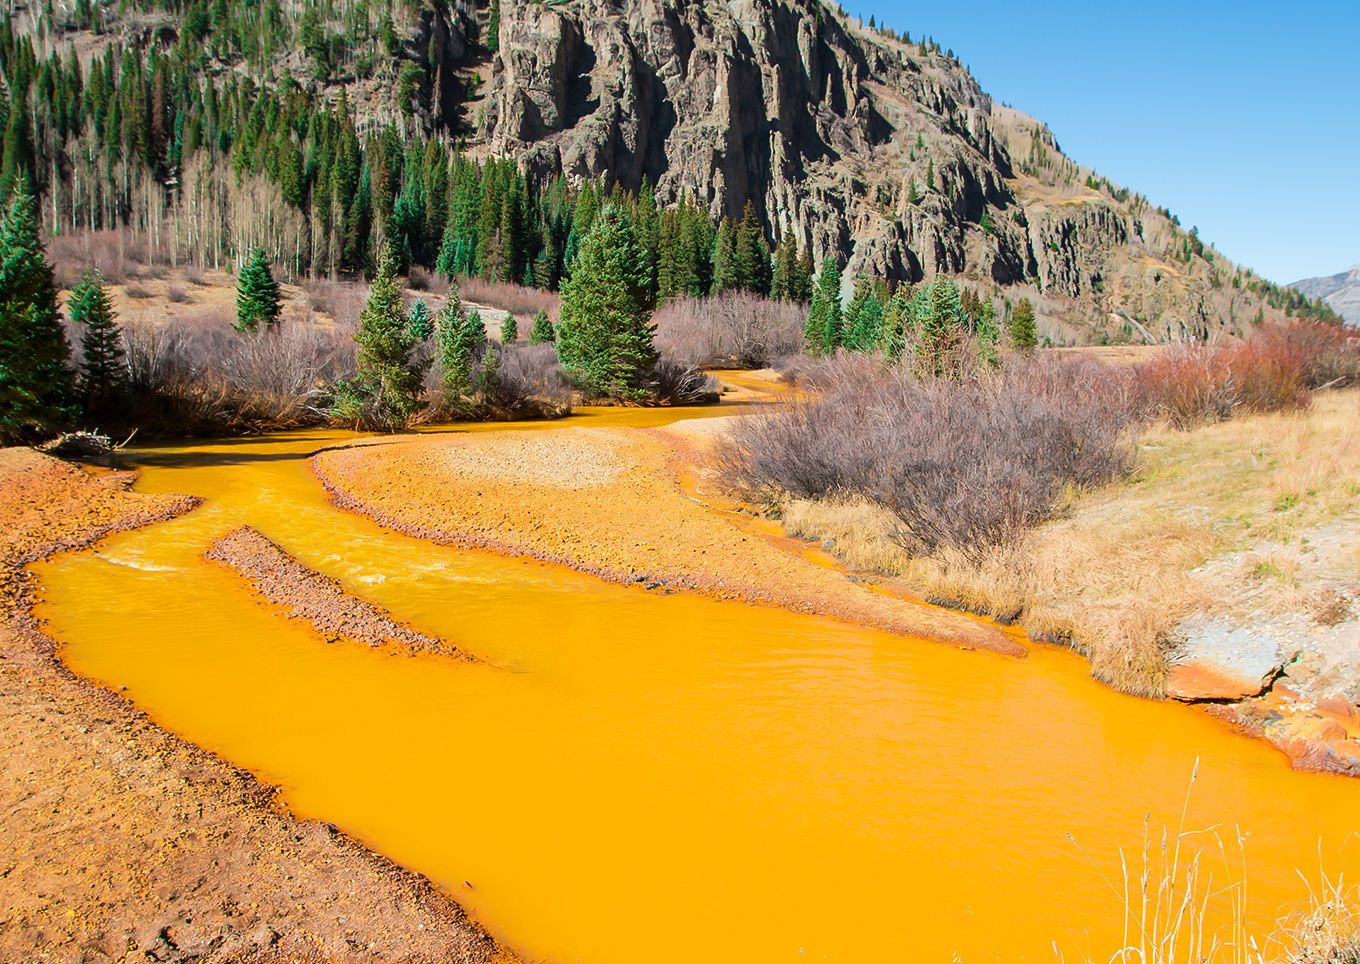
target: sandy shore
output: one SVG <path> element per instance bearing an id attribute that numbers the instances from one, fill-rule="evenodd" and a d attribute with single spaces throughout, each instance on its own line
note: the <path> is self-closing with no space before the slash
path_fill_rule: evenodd
<path id="1" fill-rule="evenodd" d="M 23 565 L 61 550 L 88 545 L 111 532 L 171 517 L 192 508 L 190 500 L 132 494 L 126 474 L 100 477 L 25 449 L 0 449 L 0 603 L 0 826 L 0 960 L 492 961 L 510 959 L 453 903 L 420 878 L 375 855 L 326 824 L 294 820 L 274 804 L 273 793 L 250 776 L 157 727 L 121 697 L 75 677 L 55 658 L 53 645 L 29 612 L 34 586 Z"/>
<path id="2" fill-rule="evenodd" d="M 654 589 L 684 590 L 833 617 L 885 630 L 1022 656 L 1023 648 L 996 629 L 977 620 L 877 592 L 794 552 L 786 551 L 689 497 L 677 482 L 677 448 L 686 444 L 666 430 L 570 428 L 549 433 L 457 433 L 380 446 L 359 445 L 319 453 L 311 464 L 339 506 L 368 515 L 392 529 L 451 545 L 481 548 L 563 564 L 613 581 Z"/>

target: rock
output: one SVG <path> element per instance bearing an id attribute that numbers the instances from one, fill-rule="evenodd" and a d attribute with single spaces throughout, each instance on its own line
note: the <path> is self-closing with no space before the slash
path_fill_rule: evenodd
<path id="1" fill-rule="evenodd" d="M 1273 636 L 1210 617 L 1194 617 L 1181 623 L 1174 632 L 1183 641 L 1172 658 L 1167 686 L 1168 695 L 1179 700 L 1192 701 L 1241 699 L 1260 695 L 1278 674 L 1284 662 L 1279 655 L 1278 646 Z"/>
<path id="2" fill-rule="evenodd" d="M 1077 167 L 1044 124 L 994 101 L 953 55 L 926 50 L 860 24 L 816 0 L 577 0 L 570 4 L 509 3 L 502 7 L 500 50 L 492 61 L 479 131 L 491 152 L 514 156 L 536 177 L 602 178 L 636 191 L 646 178 L 664 203 L 686 193 L 716 216 L 740 217 L 748 200 L 762 219 L 770 242 L 790 232 L 817 262 L 832 256 L 844 262 L 847 288 L 861 271 L 912 283 L 946 272 L 981 287 L 1018 286 L 1039 304 L 1044 335 L 1138 340 L 1243 330 L 1258 311 L 1279 315 L 1249 284 L 1223 284 L 1237 269 L 1219 254 L 1211 262 L 1166 211 Z"/>

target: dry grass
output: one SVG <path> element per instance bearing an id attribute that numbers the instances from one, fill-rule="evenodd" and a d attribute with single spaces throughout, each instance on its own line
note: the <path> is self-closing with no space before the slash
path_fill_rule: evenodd
<path id="1" fill-rule="evenodd" d="M 1270 931 L 1257 933 L 1249 921 L 1249 867 L 1246 852 L 1246 837 L 1240 827 L 1187 828 L 1190 799 L 1199 768 L 1197 762 L 1177 825 L 1154 833 L 1149 819 L 1145 823 L 1141 849 L 1135 858 L 1120 847 L 1120 878 L 1111 880 L 1074 838 L 1068 837 L 1119 903 L 1123 920 L 1123 937 L 1117 950 L 1084 960 L 1129 964 L 1260 964 L 1283 961 L 1292 964 L 1353 964 L 1360 959 L 1360 890 L 1320 868 L 1315 881 L 1300 872 L 1310 891 L 1306 907 L 1276 921 Z M 1055 945 L 1059 961 L 1065 959 Z"/>
<path id="2" fill-rule="evenodd" d="M 895 546 L 891 514 L 864 501 L 795 501 L 785 504 L 785 525 L 792 534 L 818 539 L 852 567 L 897 576 L 923 596 L 961 608 L 1019 621 L 1032 636 L 1070 644 L 1090 659 L 1094 676 L 1124 691 L 1153 696 L 1164 693 L 1169 631 L 1191 612 L 1280 611 L 1317 605 L 1291 576 L 1308 537 L 1329 529 L 1349 532 L 1360 554 L 1360 508 L 1360 389 L 1318 394 L 1311 409 L 1251 416 L 1185 431 L 1159 427 L 1140 441 L 1137 467 L 1130 480 L 1069 497 L 1059 517 L 974 560 L 951 549 L 916 557 Z M 1215 559 L 1231 561 L 1207 578 L 1191 571 Z"/>

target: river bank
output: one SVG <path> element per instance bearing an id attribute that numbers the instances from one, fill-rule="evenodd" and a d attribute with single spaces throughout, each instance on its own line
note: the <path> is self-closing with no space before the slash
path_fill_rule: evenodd
<path id="1" fill-rule="evenodd" d="M 276 806 L 274 791 L 249 774 L 162 729 L 124 697 L 73 675 L 56 656 L 55 645 L 31 613 L 36 585 L 25 565 L 61 551 L 93 545 L 107 535 L 175 518 L 197 504 L 193 498 L 134 493 L 128 473 L 98 476 L 26 449 L 0 449 L 0 604 L 5 620 L 0 630 L 0 820 L 0 957 L 9 960 L 197 960 L 326 961 L 392 959 L 438 962 L 510 960 L 452 901 L 431 890 L 424 881 L 320 822 L 297 820 Z M 118 601 L 104 598 L 86 605 L 116 609 Z"/>
<path id="2" fill-rule="evenodd" d="M 790 501 L 782 506 L 782 524 L 791 535 L 815 541 L 853 569 L 885 575 L 940 604 L 1016 622 L 1032 637 L 1067 645 L 1089 658 L 1095 677 L 1125 692 L 1211 704 L 1211 711 L 1276 744 L 1296 766 L 1360 776 L 1360 438 L 1360 390 L 1321 392 L 1305 410 L 1246 416 L 1189 430 L 1155 427 L 1138 439 L 1138 467 L 1128 480 L 1072 497 L 1057 518 L 978 561 L 950 551 L 914 558 L 893 543 L 888 513 L 866 503 Z"/>
<path id="3" fill-rule="evenodd" d="M 143 496 L 188 492 L 202 501 L 192 513 L 111 536 L 92 552 L 65 553 L 33 567 L 42 591 L 37 610 L 71 670 L 125 696 L 160 726 L 256 775 L 301 822 L 256 813 L 254 819 L 306 827 L 325 821 L 410 870 L 416 891 L 449 908 L 448 894 L 524 959 L 682 962 L 705 959 L 781 962 L 796 953 L 841 960 L 1047 959 L 1056 939 L 1075 955 L 1119 941 L 1121 910 L 1097 884 L 1152 821 L 1176 824 L 1191 772 L 1199 772 L 1189 818 L 1198 826 L 1241 827 L 1252 835 L 1253 904 L 1242 924 L 1263 935 L 1308 896 L 1295 871 L 1323 840 L 1331 868 L 1352 875 L 1356 862 L 1337 842 L 1352 830 L 1358 787 L 1349 781 L 1290 772 L 1272 750 L 1187 707 L 1129 699 L 1090 682 L 1072 653 L 1040 646 L 1022 661 L 708 592 L 645 588 L 534 560 L 416 539 L 335 506 L 311 468 L 318 453 L 359 452 L 408 468 L 430 457 L 466 456 L 465 476 L 432 512 L 463 520 L 472 501 L 491 532 L 504 510 L 514 531 L 569 525 L 611 485 L 615 525 L 655 518 L 640 545 L 619 550 L 629 560 L 724 524 L 713 552 L 750 537 L 737 562 L 794 558 L 842 583 L 871 592 L 786 538 L 779 545 L 706 503 L 708 491 L 679 483 L 716 410 L 586 412 L 569 425 L 453 426 L 424 435 L 366 440 L 338 431 L 152 446 L 129 452 Z M 320 916 L 332 894 L 326 861 L 318 858 L 316 880 L 286 867 L 298 903 Z M 396 939 L 368 936 L 369 920 L 340 910 L 375 959 L 415 957 Z M 477 657 L 405 652 L 399 626 Z M 432 486 L 420 474 L 382 476 L 420 500 Z M 556 501 L 509 505 L 491 491 L 504 484 L 522 501 L 546 488 Z M 1209 847 L 1201 858 L 1219 881 L 1239 873 Z M 232 886 L 269 892 L 276 880 L 227 874 Z M 602 537 L 623 544 L 628 533 L 583 532 L 579 559 Z M 86 864 L 121 868 L 118 857 L 91 846 Z M 657 473 L 654 484 L 625 485 L 629 470 Z M 789 568 L 799 588 L 824 589 L 801 568 Z M 228 539 L 230 567 L 203 554 Z M 82 779 L 75 765 L 51 778 L 63 788 Z M 310 586 L 341 607 L 316 610 Z M 752 587 L 769 574 L 737 569 Z"/>
<path id="4" fill-rule="evenodd" d="M 859 625 L 1023 657 L 1025 648 L 987 623 L 879 593 L 794 553 L 778 550 L 685 495 L 675 477 L 676 447 L 661 430 L 636 428 L 568 429 L 545 434 L 456 434 L 412 441 L 398 446 L 360 445 L 321 452 L 310 463 L 338 506 L 366 515 L 383 525 L 412 536 L 454 546 L 478 548 L 560 564 L 615 582 L 655 590 L 683 590 L 837 618 Z"/>

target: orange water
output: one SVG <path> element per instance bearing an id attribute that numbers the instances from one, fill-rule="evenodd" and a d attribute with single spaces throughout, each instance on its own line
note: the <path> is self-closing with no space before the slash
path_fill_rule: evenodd
<path id="1" fill-rule="evenodd" d="M 41 564 L 42 613 L 75 671 L 117 687 L 164 725 L 278 785 L 294 812 L 327 820 L 435 881 L 525 959 L 586 962 L 1054 960 L 1053 941 L 1073 960 L 1089 952 L 1104 961 L 1121 934 L 1120 905 L 1067 835 L 1117 876 L 1116 848 L 1140 846 L 1144 815 L 1175 822 L 1196 757 L 1203 759 L 1189 822 L 1244 828 L 1253 908 L 1262 926 L 1304 891 L 1293 868 L 1314 869 L 1320 840 L 1334 870 L 1360 871 L 1356 848 L 1340 846 L 1357 824 L 1360 783 L 1292 772 L 1269 746 L 1237 736 L 1195 709 L 1124 698 L 1090 681 L 1076 656 L 1042 648 L 1020 661 L 775 610 L 616 586 L 564 569 L 424 544 L 331 508 L 304 457 L 344 435 L 320 432 L 144 449 L 135 454 L 142 491 L 197 493 L 207 500 L 198 511 Z M 273 615 L 233 574 L 198 558 L 211 539 L 242 522 L 255 526 L 299 559 L 417 625 L 452 639 L 486 662 L 404 657 L 318 641 L 302 624 Z M 573 424 L 655 424 L 682 413 L 623 410 L 590 413 Z"/>

